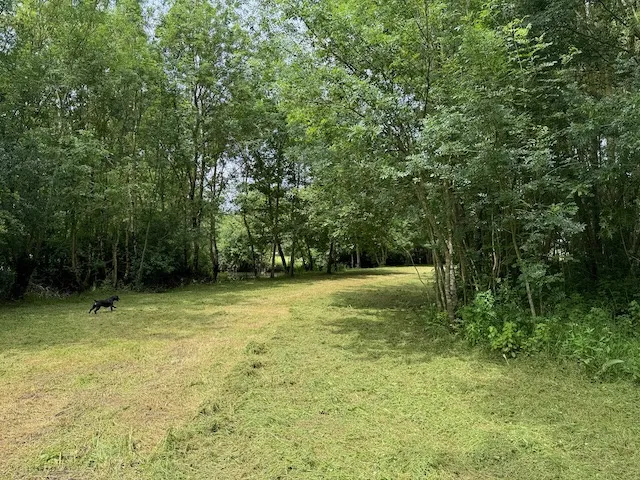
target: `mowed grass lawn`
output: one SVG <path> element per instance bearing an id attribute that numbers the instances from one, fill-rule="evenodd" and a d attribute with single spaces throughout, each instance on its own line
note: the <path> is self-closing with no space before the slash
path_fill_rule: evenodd
<path id="1" fill-rule="evenodd" d="M 157 294 L 122 293 L 117 310 L 88 315 L 91 297 L 29 302 L 0 307 L 0 478 L 116 479 L 279 479 L 640 479 L 640 397 L 638 388 L 628 383 L 594 383 L 576 370 L 525 358 L 506 362 L 465 346 L 428 316 L 429 296 L 412 269 L 392 268 L 333 275 L 193 287 Z"/>

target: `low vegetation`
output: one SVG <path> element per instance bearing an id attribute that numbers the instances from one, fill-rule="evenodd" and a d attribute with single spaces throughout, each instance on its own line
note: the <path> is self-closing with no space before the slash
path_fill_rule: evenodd
<path id="1" fill-rule="evenodd" d="M 520 354 L 533 355 L 543 354 L 562 359 L 575 361 L 587 374 L 597 378 L 625 377 L 636 381 L 640 380 L 640 338 L 638 334 L 640 323 L 640 305 L 633 299 L 626 308 L 617 314 L 600 302 L 589 301 L 576 294 L 555 307 L 551 314 L 532 318 L 503 296 L 497 299 L 488 291 L 477 294 L 473 302 L 461 310 L 461 331 L 472 345 L 482 345 L 507 357 L 513 358 Z"/>
<path id="2" fill-rule="evenodd" d="M 568 356 L 553 362 L 537 357 L 486 354 L 451 333 L 411 268 L 390 268 L 321 276 L 240 282 L 188 287 L 160 294 L 121 292 L 117 311 L 87 315 L 93 299 L 88 295 L 56 300 L 33 299 L 0 309 L 0 478 L 164 479 L 195 478 L 415 479 L 637 479 L 640 475 L 640 410 L 637 387 L 625 381 L 595 380 Z M 471 319 L 490 318 L 497 305 L 481 311 L 476 301 Z M 421 269 L 428 280 L 433 271 Z"/>

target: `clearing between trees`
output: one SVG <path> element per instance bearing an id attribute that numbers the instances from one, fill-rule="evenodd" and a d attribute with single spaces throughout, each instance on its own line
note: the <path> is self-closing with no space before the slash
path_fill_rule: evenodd
<path id="1" fill-rule="evenodd" d="M 332 275 L 190 287 L 159 294 L 121 293 L 117 311 L 89 315 L 90 296 L 59 300 L 33 300 L 0 309 L 0 478 L 182 478 L 439 479 L 637 479 L 640 475 L 640 406 L 638 388 L 627 382 L 594 383 L 577 369 L 525 358 L 507 361 L 490 357 L 461 343 L 429 314 L 432 300 L 412 268 L 385 268 Z M 432 270 L 420 268 L 428 279 Z"/>

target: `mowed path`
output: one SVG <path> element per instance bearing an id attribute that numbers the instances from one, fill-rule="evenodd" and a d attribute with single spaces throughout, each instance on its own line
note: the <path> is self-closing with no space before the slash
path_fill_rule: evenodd
<path id="1" fill-rule="evenodd" d="M 612 384 L 593 383 L 579 373 L 525 359 L 505 363 L 465 347 L 428 315 L 429 296 L 412 269 L 383 269 L 347 274 L 187 288 L 161 294 L 122 294 L 118 310 L 89 316 L 87 299 L 27 303 L 0 309 L 0 478 L 320 478 L 430 478 L 439 479 L 526 478 L 537 479 L 640 478 L 640 405 L 637 387 L 626 383 Z"/>

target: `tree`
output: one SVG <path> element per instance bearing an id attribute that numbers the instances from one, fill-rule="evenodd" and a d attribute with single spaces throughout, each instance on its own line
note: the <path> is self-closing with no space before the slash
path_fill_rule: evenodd
<path id="1" fill-rule="evenodd" d="M 171 159 L 173 169 L 184 183 L 186 191 L 185 217 L 189 220 L 184 224 L 185 240 L 185 252 L 190 249 L 189 262 L 192 276 L 200 272 L 200 248 L 205 211 L 209 210 L 209 249 L 214 281 L 218 278 L 220 267 L 217 240 L 218 231 L 217 222 L 226 182 L 225 175 L 230 141 L 237 130 L 233 116 L 236 83 L 241 80 L 244 59 L 243 50 L 244 39 L 232 6 L 204 1 L 190 2 L 178 0 L 173 5 L 159 27 L 158 36 L 175 97 L 175 115 L 180 118 L 180 132 L 175 149 L 177 155 Z"/>

